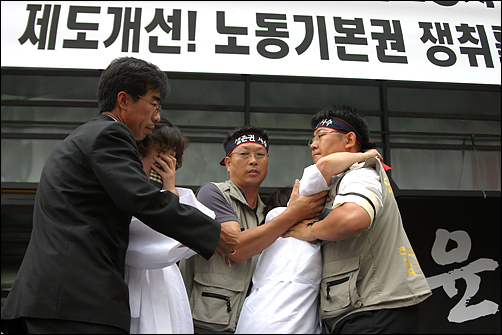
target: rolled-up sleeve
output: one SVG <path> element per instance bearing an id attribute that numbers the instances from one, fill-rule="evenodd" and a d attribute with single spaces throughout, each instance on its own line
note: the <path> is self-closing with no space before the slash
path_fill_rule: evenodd
<path id="1" fill-rule="evenodd" d="M 352 171 L 345 175 L 340 182 L 339 188 L 332 207 L 334 209 L 348 202 L 354 203 L 360 206 L 367 211 L 371 219 L 371 223 L 376 218 L 383 208 L 382 195 L 382 189 L 378 173 L 373 168 L 364 168 Z"/>

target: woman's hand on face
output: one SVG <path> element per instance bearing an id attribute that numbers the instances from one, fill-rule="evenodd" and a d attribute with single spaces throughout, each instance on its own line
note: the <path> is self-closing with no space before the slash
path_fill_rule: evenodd
<path id="1" fill-rule="evenodd" d="M 154 160 L 155 160 L 157 164 L 153 164 L 152 167 L 162 178 L 163 189 L 168 190 L 176 194 L 175 186 L 176 166 L 176 158 L 172 155 L 163 153 L 159 153 L 159 156 L 154 156 Z M 162 166 L 160 169 L 158 165 Z"/>

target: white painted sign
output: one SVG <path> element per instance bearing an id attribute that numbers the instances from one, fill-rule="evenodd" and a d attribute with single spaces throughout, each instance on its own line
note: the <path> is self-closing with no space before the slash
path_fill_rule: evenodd
<path id="1" fill-rule="evenodd" d="M 319 77 L 379 79 L 393 80 L 490 84 L 501 85 L 501 1 L 335 1 L 331 2 L 217 1 L 159 1 L 151 2 L 113 1 L 99 2 L 1 1 L 1 67 L 104 69 L 115 57 L 132 56 L 152 62 L 165 71 L 215 73 L 280 75 Z"/>
<path id="2" fill-rule="evenodd" d="M 486 271 L 495 271 L 499 265 L 497 261 L 489 258 L 480 258 L 470 263 L 466 266 L 438 275 L 426 278 L 432 291 L 441 286 L 450 299 L 456 296 L 459 292 L 456 286 L 456 281 L 462 279 L 466 282 L 466 288 L 463 296 L 458 302 L 450 311 L 448 318 L 448 322 L 460 323 L 499 313 L 499 305 L 493 301 L 485 299 L 477 304 L 471 302 L 480 288 L 481 280 L 479 273 Z M 455 263 L 461 263 L 467 260 L 471 249 L 471 239 L 468 233 L 462 230 L 451 232 L 445 229 L 439 228 L 436 232 L 436 236 L 431 253 L 432 257 L 436 263 L 442 266 Z M 446 251 L 449 240 L 455 241 L 457 245 L 453 250 Z"/>

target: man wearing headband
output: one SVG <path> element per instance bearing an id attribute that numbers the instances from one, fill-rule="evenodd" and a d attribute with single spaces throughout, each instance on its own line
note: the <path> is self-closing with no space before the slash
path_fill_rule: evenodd
<path id="1" fill-rule="evenodd" d="M 322 240 L 323 271 L 320 292 L 320 309 L 325 328 L 328 333 L 345 334 L 372 333 L 418 333 L 418 304 L 432 294 L 402 225 L 400 213 L 388 178 L 385 171 L 389 168 L 376 157 L 370 157 L 363 163 L 356 163 L 343 173 L 337 174 L 332 173 L 331 154 L 343 152 L 362 152 L 375 146 L 369 139 L 369 130 L 366 122 L 353 108 L 346 106 L 333 106 L 317 113 L 310 121 L 315 134 L 309 143 L 314 165 L 305 169 L 302 181 L 307 178 L 312 183 L 324 183 L 330 190 L 326 203 L 323 219 L 301 222 L 290 229 L 283 237 L 294 237 L 307 241 Z"/>
<path id="2" fill-rule="evenodd" d="M 233 333 L 243 304 L 250 287 L 250 284 L 259 253 L 271 244 L 297 222 L 317 216 L 323 208 L 327 192 L 322 192 L 310 197 L 299 196 L 299 180 L 296 181 L 287 210 L 276 218 L 260 225 L 264 218 L 263 213 L 264 205 L 259 195 L 259 187 L 267 175 L 269 155 L 268 133 L 259 127 L 246 126 L 230 131 L 223 142 L 226 154 L 220 164 L 226 167 L 231 178 L 222 183 L 209 183 L 202 186 L 197 195 L 198 200 L 216 213 L 216 220 L 220 222 L 236 222 L 240 224 L 239 246 L 230 257 L 233 266 L 227 267 L 218 257 L 207 261 L 197 255 L 189 259 L 180 261 L 180 268 L 186 285 L 193 316 L 195 333 L 215 332 L 220 333 Z"/>

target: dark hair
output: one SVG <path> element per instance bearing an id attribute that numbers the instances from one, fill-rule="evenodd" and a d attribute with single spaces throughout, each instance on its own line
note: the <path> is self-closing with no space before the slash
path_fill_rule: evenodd
<path id="1" fill-rule="evenodd" d="M 169 81 L 166 74 L 160 70 L 157 66 L 143 60 L 131 57 L 123 57 L 113 60 L 101 75 L 98 86 L 97 93 L 98 106 L 100 114 L 106 111 L 111 111 L 115 106 L 118 93 L 122 91 L 132 95 L 133 101 L 140 99 L 136 95 L 143 96 L 149 89 L 160 90 L 161 101 L 169 95 L 170 89 Z"/>
<path id="2" fill-rule="evenodd" d="M 345 121 L 351 125 L 360 135 L 363 141 L 362 145 L 369 142 L 369 135 L 370 135 L 367 122 L 357 111 L 356 109 L 345 105 L 339 105 L 335 106 L 329 107 L 320 111 L 312 117 L 310 122 L 313 131 L 316 127 L 323 118 L 331 116 L 332 117 L 336 117 Z M 360 151 L 363 151 L 365 149 L 358 146 Z"/>
<path id="3" fill-rule="evenodd" d="M 226 136 L 223 142 L 223 146 L 225 149 L 230 140 L 242 134 L 251 132 L 254 133 L 258 134 L 260 136 L 268 142 L 268 131 L 256 126 L 248 125 L 249 126 L 244 126 L 236 128 L 229 132 Z"/>
<path id="4" fill-rule="evenodd" d="M 140 157 L 145 157 L 149 149 L 154 145 L 158 146 L 159 149 L 164 150 L 174 149 L 176 152 L 177 168 L 181 167 L 183 160 L 183 152 L 189 145 L 189 140 L 182 134 L 180 130 L 169 121 L 163 117 L 162 117 L 160 121 L 155 124 L 155 128 L 152 134 L 147 135 L 143 140 L 137 142 Z"/>
<path id="5" fill-rule="evenodd" d="M 293 188 L 291 187 L 282 187 L 273 192 L 266 200 L 264 204 L 265 204 L 265 207 L 263 212 L 264 216 L 266 216 L 270 210 L 271 210 L 277 207 L 286 207 L 291 195 Z"/>

